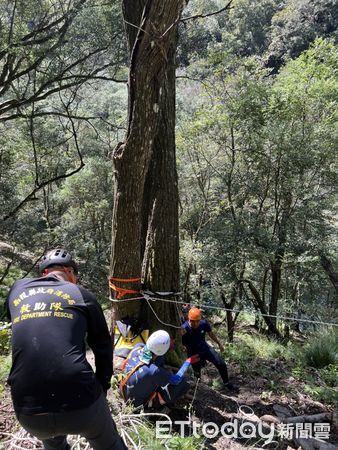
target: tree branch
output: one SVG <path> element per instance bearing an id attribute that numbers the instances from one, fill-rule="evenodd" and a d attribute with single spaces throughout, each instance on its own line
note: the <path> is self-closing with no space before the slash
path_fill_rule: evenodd
<path id="1" fill-rule="evenodd" d="M 201 18 L 206 18 L 212 16 L 217 15 L 229 9 L 230 9 L 232 1 L 233 0 L 230 0 L 227 5 L 219 10 L 210 13 L 204 14 L 199 14 L 187 17 L 182 17 L 184 18 L 180 19 L 180 22 L 185 22 L 191 20 L 195 20 Z"/>
<path id="2" fill-rule="evenodd" d="M 61 175 L 55 177 L 51 179 L 44 182 L 40 183 L 38 187 L 34 188 L 31 193 L 24 198 L 15 208 L 0 220 L 4 222 L 15 215 L 27 202 L 33 199 L 36 193 L 42 189 L 42 188 L 59 180 L 67 178 L 73 175 L 78 172 L 83 168 L 84 164 L 85 163 L 81 162 L 80 166 L 68 173 Z"/>
<path id="3" fill-rule="evenodd" d="M 184 18 L 177 18 L 166 30 L 161 36 L 162 39 L 175 25 L 176 25 L 180 22 L 185 22 L 191 20 L 195 20 L 199 18 L 204 18 L 219 14 L 229 9 L 232 2 L 232 0 L 230 0 L 228 4 L 223 8 L 217 11 L 212 12 L 212 13 L 196 15 Z"/>
<path id="4" fill-rule="evenodd" d="M 77 168 L 70 172 L 65 174 L 54 177 L 44 182 L 37 184 L 37 178 L 35 182 L 37 186 L 32 190 L 30 194 L 25 197 L 11 212 L 4 216 L 4 217 L 0 220 L 4 222 L 15 215 L 27 202 L 33 199 L 36 193 L 48 185 L 59 180 L 67 178 L 73 175 L 81 170 L 84 166 L 83 158 L 80 150 L 77 136 L 77 132 L 75 128 L 74 122 L 69 112 L 69 104 L 67 105 L 63 103 L 65 108 L 67 112 L 67 116 L 70 121 L 74 139 L 76 149 L 80 160 L 80 164 Z"/>

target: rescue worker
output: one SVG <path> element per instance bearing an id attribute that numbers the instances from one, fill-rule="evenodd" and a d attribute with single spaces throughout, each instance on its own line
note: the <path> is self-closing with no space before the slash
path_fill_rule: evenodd
<path id="1" fill-rule="evenodd" d="M 45 450 L 65 450 L 70 448 L 67 442 L 67 434 L 78 434 L 86 438 L 94 450 L 126 450 L 127 448 L 118 434 L 105 397 L 110 385 L 112 373 L 112 346 L 109 331 L 101 308 L 94 296 L 77 283 L 77 265 L 68 252 L 59 248 L 47 252 L 39 266 L 41 278 L 24 278 L 13 284 L 6 301 L 8 316 L 12 323 L 12 366 L 8 380 L 16 416 L 23 428 L 43 442 Z M 93 350 L 96 369 L 95 373 L 86 358 L 86 349 L 85 340 L 86 334 L 89 347 Z"/>
<path id="2" fill-rule="evenodd" d="M 223 382 L 225 388 L 230 391 L 237 392 L 239 391 L 238 387 L 229 382 L 227 367 L 225 362 L 221 356 L 206 342 L 206 334 L 218 345 L 220 352 L 224 352 L 224 347 L 213 332 L 210 325 L 206 320 L 202 320 L 202 314 L 200 309 L 193 307 L 188 311 L 188 319 L 182 326 L 182 345 L 186 348 L 188 357 L 196 354 L 200 357 L 198 362 L 194 362 L 192 366 L 194 373 L 197 378 L 201 378 L 201 368 L 206 365 L 206 361 L 211 362 L 218 370 Z"/>
<path id="3" fill-rule="evenodd" d="M 135 407 L 142 405 L 152 407 L 158 407 L 165 404 L 172 406 L 177 399 L 185 394 L 189 389 L 189 384 L 183 377 L 184 372 L 188 369 L 187 365 L 179 372 L 175 375 L 163 367 L 164 363 L 164 356 L 170 348 L 170 336 L 165 330 L 158 330 L 150 335 L 145 345 L 141 344 L 137 344 L 130 353 L 127 359 L 125 367 L 125 375 L 120 383 L 120 388 L 124 398 L 131 401 Z"/>

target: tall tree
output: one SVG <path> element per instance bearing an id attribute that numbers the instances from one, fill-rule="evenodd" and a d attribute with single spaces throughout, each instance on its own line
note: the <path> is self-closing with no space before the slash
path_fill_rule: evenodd
<path id="1" fill-rule="evenodd" d="M 114 202 L 111 273 L 114 284 L 121 288 L 138 292 L 141 287 L 141 277 L 145 280 L 148 288 L 160 290 L 178 290 L 178 224 L 177 213 L 178 203 L 176 171 L 174 130 L 175 122 L 175 57 L 177 38 L 177 27 L 184 4 L 183 0 L 171 0 L 164 3 L 160 1 L 138 1 L 124 0 L 123 9 L 130 52 L 128 132 L 124 143 L 120 143 L 114 151 L 115 183 L 115 195 Z M 118 318 L 126 315 L 147 318 L 145 305 L 139 300 L 115 303 L 113 318 Z M 174 315 L 172 308 L 165 307 L 164 311 L 169 311 L 169 317 Z"/>
<path id="2" fill-rule="evenodd" d="M 0 129 L 2 135 L 11 134 L 11 123 L 15 120 L 15 128 L 22 128 L 26 125 L 32 151 L 31 159 L 36 162 L 30 192 L 16 204 L 12 204 L 10 209 L 2 208 L 0 222 L 7 222 L 15 216 L 19 210 L 32 200 L 50 184 L 59 182 L 66 174 L 66 170 L 56 170 L 57 175 L 51 176 L 44 166 L 45 159 L 39 146 L 38 136 L 47 118 L 56 117 L 64 135 L 72 129 L 74 147 L 77 147 L 76 136 L 80 120 L 86 120 L 86 114 L 79 114 L 76 106 L 81 95 L 80 89 L 89 82 L 116 80 L 115 75 L 124 58 L 123 51 L 125 47 L 119 38 L 121 25 L 115 18 L 114 2 L 109 6 L 102 1 L 82 0 L 47 2 L 32 0 L 25 2 L 14 1 L 7 2 L 0 0 L 1 25 L 0 30 Z M 81 156 L 78 150 L 79 162 L 74 170 L 68 167 L 67 176 L 73 174 L 84 166 Z M 0 169 L 10 159 L 5 150 L 1 150 Z M 23 153 L 28 152 L 26 143 Z"/>
<path id="3" fill-rule="evenodd" d="M 328 218 L 334 216 L 334 155 L 335 142 L 334 105 L 337 86 L 333 68 L 336 63 L 336 47 L 333 42 L 318 39 L 311 48 L 297 59 L 289 62 L 272 82 L 260 77 L 250 64 L 224 79 L 222 74 L 208 91 L 211 101 L 205 96 L 192 119 L 190 114 L 185 125 L 183 143 L 185 151 L 189 156 L 193 154 L 193 165 L 183 164 L 184 175 L 191 177 L 191 165 L 195 172 L 195 190 L 190 185 L 184 193 L 191 201 L 184 202 L 188 217 L 185 221 L 185 229 L 197 228 L 200 221 L 196 217 L 205 215 L 203 233 L 199 232 L 199 240 L 205 251 L 201 253 L 200 261 L 215 283 L 241 282 L 248 298 L 264 316 L 271 333 L 278 334 L 275 318 L 266 316 L 294 312 L 299 308 L 299 299 L 307 297 L 305 277 L 310 260 L 316 260 L 318 271 L 318 250 L 328 249 L 330 256 L 334 243 L 334 229 Z M 209 172 L 211 176 L 207 198 L 200 186 L 205 190 L 203 180 Z M 201 192 L 199 204 L 194 199 L 199 188 Z M 245 272 L 240 274 L 240 263 L 245 262 Z M 204 209 L 205 197 L 209 208 Z"/>

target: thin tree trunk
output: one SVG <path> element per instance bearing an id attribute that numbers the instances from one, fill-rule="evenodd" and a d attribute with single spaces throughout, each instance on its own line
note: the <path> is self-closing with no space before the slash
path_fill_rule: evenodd
<path id="1" fill-rule="evenodd" d="M 335 290 L 336 294 L 338 294 L 338 273 L 334 268 L 332 263 L 328 257 L 327 257 L 322 253 L 321 252 L 320 257 L 321 265 L 328 276 Z"/>
<path id="2" fill-rule="evenodd" d="M 267 325 L 270 333 L 274 335 L 279 338 L 281 338 L 281 336 L 277 328 L 275 323 L 269 315 L 266 304 L 263 301 L 258 290 L 254 285 L 251 280 L 242 279 L 241 281 L 244 283 L 247 283 L 250 290 L 253 296 L 252 300 L 254 305 L 261 313 L 265 322 Z"/>
<path id="3" fill-rule="evenodd" d="M 228 342 L 232 343 L 234 338 L 234 330 L 236 319 L 238 315 L 238 313 L 234 314 L 230 311 L 226 311 L 227 331 L 228 338 Z M 226 309 L 231 309 L 235 306 L 236 302 L 237 291 L 235 285 L 232 289 L 230 302 L 226 302 L 226 301 L 224 293 L 221 293 L 221 297 L 223 304 Z"/>
<path id="4" fill-rule="evenodd" d="M 287 193 L 285 198 L 285 202 L 280 223 L 277 221 L 278 231 L 278 244 L 274 259 L 271 263 L 271 294 L 269 308 L 269 315 L 276 316 L 278 311 L 278 304 L 280 296 L 281 283 L 282 273 L 282 268 L 285 252 L 285 248 L 287 237 L 287 232 L 288 222 L 289 218 L 292 199 L 291 193 Z M 272 317 L 270 319 L 274 326 L 274 328 L 277 328 L 277 321 L 276 317 Z"/>

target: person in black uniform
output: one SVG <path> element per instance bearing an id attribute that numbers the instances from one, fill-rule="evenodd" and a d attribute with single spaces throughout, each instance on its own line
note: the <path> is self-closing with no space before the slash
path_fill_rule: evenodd
<path id="1" fill-rule="evenodd" d="M 8 378 L 15 412 L 18 420 L 25 430 L 42 440 L 45 450 L 65 450 L 70 448 L 67 442 L 67 434 L 80 434 L 86 438 L 94 450 L 123 450 L 127 449 L 117 431 L 105 397 L 110 385 L 112 373 L 112 346 L 110 334 L 101 308 L 93 295 L 77 283 L 77 266 L 69 253 L 62 249 L 55 249 L 46 253 L 39 266 L 42 276 L 38 278 L 24 278 L 13 284 L 6 301 L 8 316 L 12 323 L 12 367 Z M 95 356 L 95 373 L 86 359 L 86 339 Z"/>

